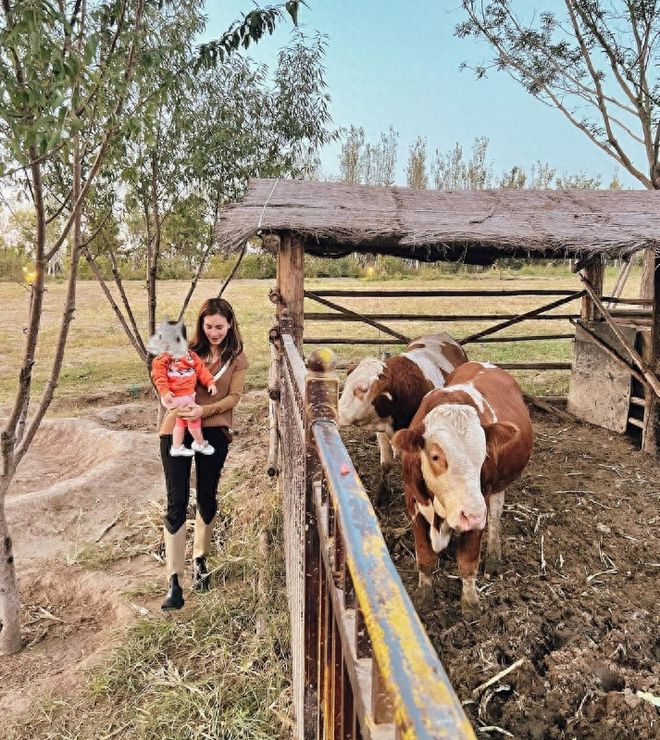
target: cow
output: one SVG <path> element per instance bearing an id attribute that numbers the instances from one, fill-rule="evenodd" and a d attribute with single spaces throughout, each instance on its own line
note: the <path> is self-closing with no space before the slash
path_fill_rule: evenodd
<path id="1" fill-rule="evenodd" d="M 384 361 L 373 358 L 366 358 L 349 371 L 339 402 L 338 422 L 340 426 L 352 425 L 376 432 L 380 453 L 381 468 L 376 503 L 380 502 L 384 495 L 388 493 L 387 476 L 393 464 L 393 455 L 390 440 L 395 431 L 408 427 L 424 396 L 429 390 L 443 386 L 448 375 L 458 366 L 468 360 L 461 346 L 445 332 L 418 337 L 409 344 L 401 355 L 390 357 Z"/>
<path id="2" fill-rule="evenodd" d="M 531 421 L 519 385 L 509 373 L 489 363 L 468 362 L 459 366 L 447 379 L 446 386 L 426 394 L 408 429 L 395 433 L 391 443 L 401 456 L 407 513 L 412 523 L 419 577 L 419 588 L 415 600 L 422 608 L 433 604 L 432 577 L 439 553 L 448 545 L 452 532 L 458 533 L 457 558 L 462 587 L 461 606 L 465 615 L 471 615 L 480 608 L 476 584 L 483 530 L 488 520 L 485 571 L 487 575 L 498 571 L 501 563 L 500 519 L 504 503 L 504 491 L 522 473 L 530 458 L 533 442 Z"/>

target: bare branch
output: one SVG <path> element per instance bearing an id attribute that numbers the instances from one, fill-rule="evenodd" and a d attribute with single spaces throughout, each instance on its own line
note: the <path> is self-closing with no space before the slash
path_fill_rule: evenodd
<path id="1" fill-rule="evenodd" d="M 143 352 L 136 338 L 129 327 L 123 314 L 114 299 L 105 281 L 102 276 L 94 258 L 86 247 L 82 252 L 91 268 L 112 309 L 116 315 L 121 325 L 134 348 L 142 360 L 146 360 L 146 353 Z"/>

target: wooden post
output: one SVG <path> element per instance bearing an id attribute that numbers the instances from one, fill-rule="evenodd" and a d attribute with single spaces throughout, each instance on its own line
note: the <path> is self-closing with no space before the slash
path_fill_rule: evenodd
<path id="1" fill-rule="evenodd" d="M 655 268 L 653 274 L 653 302 L 651 332 L 647 333 L 643 341 L 643 358 L 647 365 L 656 376 L 660 378 L 660 256 L 655 255 Z M 645 386 L 644 392 L 646 404 L 645 423 L 643 431 L 642 448 L 647 454 L 656 455 L 660 448 L 660 399 L 652 387 Z"/>
<path id="2" fill-rule="evenodd" d="M 323 571 L 314 502 L 315 486 L 322 485 L 321 468 L 312 434 L 312 424 L 319 419 L 336 420 L 338 415 L 339 380 L 335 370 L 336 360 L 334 353 L 325 347 L 314 351 L 309 356 L 305 390 L 306 474 L 305 531 L 305 602 L 304 627 L 305 681 L 304 738 L 312 738 L 322 719 L 327 727 L 328 716 L 319 717 L 319 705 L 324 706 L 334 717 L 334 708 L 329 705 L 329 697 L 323 694 L 324 685 L 329 688 L 330 676 L 322 674 L 332 669 L 328 661 L 319 654 L 320 626 L 319 615 L 325 615 L 326 641 L 332 641 L 332 635 L 337 636 L 327 591 L 326 575 Z M 325 647 L 333 655 L 330 642 Z M 320 660 L 326 660 L 324 666 L 320 665 Z M 322 597 L 319 605 L 319 593 Z"/>
<path id="3" fill-rule="evenodd" d="M 593 288 L 598 297 L 602 297 L 605 268 L 604 262 L 599 256 L 584 267 L 584 275 Z M 591 297 L 587 294 L 582 298 L 581 311 L 580 317 L 582 321 L 592 321 L 600 316 Z"/>
<path id="4" fill-rule="evenodd" d="M 277 256 L 277 285 L 279 293 L 279 301 L 277 305 L 277 316 L 279 321 L 283 309 L 287 308 L 292 321 L 292 332 L 297 346 L 302 352 L 304 288 L 304 246 L 301 241 L 287 233 L 282 236 Z"/>

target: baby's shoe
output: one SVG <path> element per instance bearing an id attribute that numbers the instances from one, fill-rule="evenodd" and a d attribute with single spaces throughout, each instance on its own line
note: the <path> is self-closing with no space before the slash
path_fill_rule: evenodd
<path id="1" fill-rule="evenodd" d="M 169 451 L 171 457 L 191 457 L 195 454 L 193 450 L 186 447 L 182 445 L 179 447 L 171 446 Z"/>
<path id="2" fill-rule="evenodd" d="M 193 451 L 206 455 L 214 455 L 215 449 L 208 441 L 204 440 L 205 441 L 201 444 L 195 441 L 192 442 L 191 447 Z"/>

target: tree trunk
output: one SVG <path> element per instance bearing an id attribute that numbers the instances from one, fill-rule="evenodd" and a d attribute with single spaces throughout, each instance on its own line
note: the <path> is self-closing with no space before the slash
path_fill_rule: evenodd
<path id="1" fill-rule="evenodd" d="M 11 539 L 6 518 L 5 505 L 5 498 L 9 485 L 10 479 L 4 479 L 0 484 L 0 655 L 7 655 L 17 652 L 21 647 L 20 624 L 20 601 L 15 571 Z"/>

